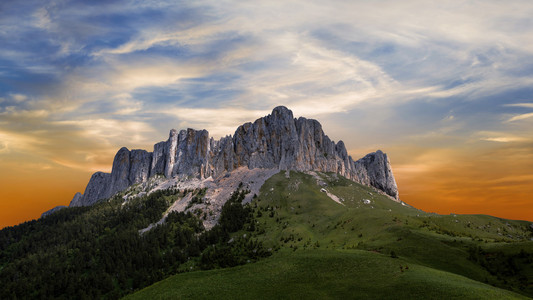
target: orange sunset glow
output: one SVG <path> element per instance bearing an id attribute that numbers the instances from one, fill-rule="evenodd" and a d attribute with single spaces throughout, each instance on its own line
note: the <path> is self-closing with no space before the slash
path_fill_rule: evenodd
<path id="1" fill-rule="evenodd" d="M 472 145 L 471 151 L 451 150 L 425 147 L 390 146 L 390 149 L 382 148 L 388 152 L 400 192 L 400 198 L 405 202 L 424 211 L 445 214 L 455 213 L 462 214 L 486 214 L 511 219 L 532 220 L 533 208 L 530 204 L 533 190 L 531 169 L 533 171 L 533 152 L 527 150 L 532 145 L 501 146 L 489 148 L 482 142 L 477 145 Z M 101 164 L 88 164 L 74 167 L 64 166 L 54 163 L 49 164 L 10 162 L 4 162 L 5 171 L 1 175 L 2 188 L 0 190 L 1 206 L 1 227 L 9 226 L 40 217 L 41 213 L 57 205 L 67 205 L 75 192 L 83 192 L 93 170 L 100 170 L 109 172 L 114 154 L 110 148 L 108 154 L 104 154 Z M 359 151 L 351 154 L 357 158 L 365 154 L 356 155 Z M 368 148 L 365 152 L 374 151 Z"/>

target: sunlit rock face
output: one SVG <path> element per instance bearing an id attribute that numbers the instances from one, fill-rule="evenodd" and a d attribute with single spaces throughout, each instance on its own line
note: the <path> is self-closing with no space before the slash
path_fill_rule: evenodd
<path id="1" fill-rule="evenodd" d="M 363 184 L 373 186 L 398 200 L 398 192 L 396 182 L 392 171 L 390 162 L 386 154 L 379 150 L 369 154 L 355 162 L 356 175 L 357 181 Z"/>
<path id="2" fill-rule="evenodd" d="M 343 141 L 335 143 L 323 131 L 321 125 L 318 121 L 301 117 L 295 120 L 292 111 L 280 105 L 274 109 L 271 114 L 240 126 L 236 130 L 233 136 L 227 136 L 217 140 L 210 138 L 208 131 L 190 129 L 178 131 L 174 129 L 170 131 L 168 140 L 155 144 L 153 151 L 120 149 L 115 156 L 111 174 L 97 172 L 91 178 L 83 196 L 75 196 L 70 206 L 92 205 L 99 200 L 108 198 L 134 184 L 145 182 L 150 176 L 163 175 L 168 178 L 178 177 L 189 178 L 216 178 L 240 167 L 287 170 L 334 172 L 360 183 L 371 186 L 398 200 L 397 187 L 387 155 L 379 150 L 355 161 L 348 155 Z"/>

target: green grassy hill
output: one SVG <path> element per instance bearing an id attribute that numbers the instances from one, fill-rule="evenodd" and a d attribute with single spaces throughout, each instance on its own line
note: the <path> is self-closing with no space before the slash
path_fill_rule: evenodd
<path id="1" fill-rule="evenodd" d="M 506 220 L 484 215 L 443 215 L 430 214 L 396 202 L 368 187 L 360 185 L 334 174 L 319 174 L 315 176 L 294 172 L 288 176 L 283 172 L 269 179 L 261 189 L 261 194 L 250 204 L 255 218 L 252 227 L 234 234 L 234 238 L 243 237 L 256 240 L 277 251 L 273 256 L 252 264 L 226 269 L 191 272 L 174 276 L 132 295 L 132 298 L 152 299 L 163 298 L 280 298 L 442 298 L 499 299 L 533 297 L 533 246 L 530 222 Z M 342 205 L 329 198 L 322 188 L 340 198 Z"/>
<path id="2" fill-rule="evenodd" d="M 170 277 L 126 298 L 127 299 L 299 299 L 471 299 L 528 299 L 523 296 L 454 274 L 410 263 L 403 259 L 396 259 L 368 251 L 354 250 L 304 250 L 306 251 L 287 252 L 283 251 L 270 258 L 254 263 L 232 268 L 193 272 Z"/>

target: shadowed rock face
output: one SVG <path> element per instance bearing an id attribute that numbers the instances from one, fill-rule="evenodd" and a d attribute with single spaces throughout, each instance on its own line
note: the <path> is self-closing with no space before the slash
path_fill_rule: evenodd
<path id="1" fill-rule="evenodd" d="M 82 198 L 78 201 L 74 202 L 74 198 L 71 202 L 70 206 L 86 206 L 91 205 L 95 203 L 99 200 L 104 199 L 109 197 L 109 193 L 111 182 L 111 174 L 101 172 L 97 172 L 92 175 L 90 180 L 86 188 Z"/>
<path id="2" fill-rule="evenodd" d="M 74 196 L 69 205 L 71 207 L 78 206 L 82 206 L 81 202 L 83 195 L 81 193 L 77 192 Z"/>
<path id="3" fill-rule="evenodd" d="M 48 216 L 66 207 L 67 206 L 57 206 L 41 214 L 41 218 L 47 217 Z"/>
<path id="4" fill-rule="evenodd" d="M 163 175 L 165 171 L 166 161 L 166 156 L 165 149 L 167 144 L 168 143 L 164 141 L 154 145 L 154 148 L 152 156 L 151 168 L 149 174 L 150 176 L 157 175 Z"/>
<path id="5" fill-rule="evenodd" d="M 398 195 L 397 186 L 392 171 L 390 163 L 386 154 L 379 150 L 375 152 L 368 154 L 361 159 L 355 162 L 355 167 L 360 171 L 357 177 L 360 183 L 372 186 L 383 191 L 394 198 L 398 199 Z"/>
<path id="6" fill-rule="evenodd" d="M 129 177 L 131 163 L 130 162 L 130 152 L 125 146 L 119 150 L 115 156 L 113 163 L 111 175 L 111 181 L 107 195 L 108 197 L 115 194 L 115 193 L 123 190 L 130 186 L 130 182 Z"/>
<path id="7" fill-rule="evenodd" d="M 145 182 L 149 178 L 152 162 L 152 152 L 148 152 L 145 150 L 132 150 L 130 153 L 130 159 L 129 182 L 131 184 L 135 184 Z"/>
<path id="8" fill-rule="evenodd" d="M 168 140 L 154 144 L 154 151 L 120 149 L 115 156 L 111 174 L 98 172 L 93 175 L 82 198 L 72 202 L 70 206 L 88 205 L 109 197 L 133 184 L 144 182 L 151 176 L 162 174 L 168 178 L 178 177 L 215 178 L 239 167 L 258 168 L 286 170 L 335 172 L 357 182 L 375 187 L 398 201 L 398 193 L 396 184 L 387 155 L 379 150 L 355 161 L 349 156 L 343 142 L 334 143 L 323 131 L 321 125 L 318 121 L 301 117 L 296 120 L 291 111 L 285 107 L 281 106 L 275 108 L 270 115 L 258 119 L 252 123 L 246 123 L 238 127 L 233 136 L 227 136 L 218 140 L 210 139 L 207 131 L 190 129 L 178 131 L 172 128 Z"/>

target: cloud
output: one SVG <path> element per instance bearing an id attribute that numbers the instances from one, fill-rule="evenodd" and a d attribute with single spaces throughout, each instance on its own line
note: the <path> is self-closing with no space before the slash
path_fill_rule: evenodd
<path id="1" fill-rule="evenodd" d="M 263 61 L 270 61 L 271 64 L 266 65 L 259 71 L 238 70 L 239 77 L 234 81 L 234 87 L 242 92 L 240 99 L 248 105 L 257 104 L 261 107 L 270 108 L 281 103 L 288 105 L 297 113 L 311 116 L 345 111 L 361 103 L 378 99 L 384 99 L 396 88 L 400 88 L 396 81 L 377 65 L 369 61 L 358 58 L 340 51 L 330 49 L 314 38 L 306 34 L 286 33 L 279 36 L 272 36 L 267 40 L 276 47 L 264 50 L 260 49 L 248 64 L 259 64 Z M 323 105 L 326 98 L 330 105 Z"/>
<path id="2" fill-rule="evenodd" d="M 444 4 L 430 4 L 424 1 L 384 1 L 380 6 L 374 3 L 335 1 L 326 5 L 318 1 L 271 1 L 254 5 L 242 2 L 222 1 L 173 4 L 161 2 L 126 4 L 107 3 L 104 8 L 85 3 L 25 5 L 31 12 L 31 22 L 22 24 L 17 19 L 18 4 L 10 4 L 2 16 L 0 34 L 6 43 L 0 53 L 0 58 L 9 63 L 0 69 L 2 82 L 11 82 L 5 89 L 2 116 L 12 118 L 19 116 L 31 124 L 52 128 L 70 126 L 86 137 L 102 134 L 107 143 L 119 144 L 120 134 L 109 134 L 110 127 L 128 124 L 151 129 L 136 133 L 135 144 L 147 143 L 153 132 L 168 130 L 173 121 L 183 127 L 209 128 L 213 135 L 231 134 L 237 124 L 254 118 L 280 104 L 288 105 L 296 115 L 345 120 L 356 111 L 381 115 L 372 118 L 362 117 L 351 125 L 383 130 L 397 110 L 407 114 L 395 119 L 389 136 L 397 135 L 402 128 L 416 128 L 409 136 L 426 137 L 436 133 L 440 136 L 455 134 L 462 130 L 466 136 L 477 130 L 473 116 L 485 110 L 484 98 L 531 86 L 532 52 L 528 42 L 533 42 L 532 26 L 527 26 L 533 5 L 526 3 L 501 4 L 492 0 L 480 3 Z M 422 124 L 421 119 L 444 120 L 450 107 L 470 100 L 468 111 L 458 111 L 449 123 Z M 497 127 L 501 135 L 478 137 L 493 141 L 511 141 L 516 135 Z M 409 107 L 424 102 L 431 103 L 426 111 L 411 115 Z M 505 104 L 503 99 L 494 106 L 530 108 L 532 103 Z M 484 118 L 494 123 L 501 122 L 501 112 L 497 111 Z M 509 116 L 507 123 L 530 118 L 530 113 Z M 226 115 L 239 114 L 244 117 L 217 118 L 217 112 Z M 40 118 L 42 123 L 30 121 L 30 116 Z M 30 80 L 30 75 L 41 76 L 38 81 Z"/>
<path id="3" fill-rule="evenodd" d="M 225 77 L 226 89 L 237 91 L 243 97 L 224 101 L 243 106 L 258 104 L 264 107 L 282 102 L 293 104 L 304 113 L 314 114 L 312 107 L 326 99 L 332 99 L 329 113 L 342 112 L 370 101 L 396 102 L 425 97 L 441 99 L 456 96 L 481 96 L 505 89 L 531 84 L 531 79 L 518 80 L 501 72 L 518 66 L 517 52 L 527 53 L 528 48 L 515 41 L 528 36 L 509 26 L 526 19 L 531 7 L 526 5 L 519 10 L 491 2 L 473 5 L 464 3 L 459 12 L 454 5 L 429 5 L 421 1 L 387 2 L 387 10 L 372 3 L 352 3 L 338 2 L 325 6 L 317 2 L 274 2 L 257 6 L 232 1 L 220 3 L 202 3 L 176 6 L 158 3 L 121 6 L 106 4 L 106 13 L 100 12 L 90 5 L 66 6 L 61 9 L 54 5 L 35 8 L 34 27 L 53 33 L 61 33 L 56 39 L 46 36 L 52 43 L 72 45 L 69 51 L 58 50 L 63 56 L 77 51 L 92 63 L 87 65 L 73 65 L 74 69 L 60 75 L 69 82 L 68 90 L 84 91 L 83 99 L 108 99 L 146 87 L 188 88 L 180 81 L 193 78 L 212 78 L 223 73 L 233 75 Z M 467 79 L 466 83 L 451 87 L 441 84 L 459 75 Z M 115 26 L 105 26 L 105 13 L 122 16 Z M 142 11 L 151 6 L 156 17 L 147 22 L 148 15 Z M 107 44 L 97 44 L 93 38 L 110 40 Z M 423 13 L 412 14 L 414 6 Z M 479 14 L 480 4 L 485 14 Z M 89 23 L 90 18 L 101 21 Z M 72 39 L 75 35 L 86 39 Z"/>
<path id="4" fill-rule="evenodd" d="M 0 131 L 0 142 L 1 140 L 0 149 L 0 153 L 4 154 L 15 151 L 30 151 L 38 149 L 39 146 L 43 144 L 43 141 L 39 140 L 39 139 L 28 136 L 22 134 L 18 134 L 13 132 Z"/>
<path id="5" fill-rule="evenodd" d="M 533 117 L 533 113 L 527 113 L 525 114 L 521 114 L 514 116 L 511 118 L 506 121 L 508 122 L 513 122 L 515 121 L 527 119 Z"/>
<path id="6" fill-rule="evenodd" d="M 24 120 L 31 119 L 36 118 L 34 119 L 43 118 L 49 116 L 49 111 L 42 109 L 20 109 L 15 106 L 8 106 L 6 107 L 5 107 L 4 111 L 0 112 L 0 116 L 4 116 L 5 120 L 16 119 L 20 118 Z"/>
<path id="7" fill-rule="evenodd" d="M 27 100 L 29 98 L 25 95 L 21 94 L 11 94 L 11 98 L 16 102 L 23 102 Z"/>
<path id="8" fill-rule="evenodd" d="M 515 103 L 511 104 L 504 104 L 504 106 L 510 107 L 514 107 L 529 108 L 533 108 L 533 103 Z"/>
<path id="9" fill-rule="evenodd" d="M 128 93 L 121 93 L 123 94 L 118 94 L 112 97 L 112 101 L 119 109 L 113 113 L 116 115 L 134 115 L 140 112 L 143 108 L 143 102 L 136 100 Z"/>
<path id="10" fill-rule="evenodd" d="M 157 133 L 149 124 L 135 120 L 130 120 L 104 119 L 106 118 L 57 120 L 62 117 L 63 111 L 55 112 L 38 109 L 20 109 L 10 106 L 0 113 L 3 122 L 0 122 L 0 159 L 16 160 L 21 168 L 31 168 L 29 164 L 37 158 L 51 168 L 61 166 L 85 171 L 90 170 L 108 170 L 113 156 L 121 146 L 150 149 L 154 142 L 152 136 Z"/>
<path id="11" fill-rule="evenodd" d="M 192 127 L 196 129 L 207 129 L 212 137 L 219 138 L 228 135 L 232 135 L 238 126 L 246 122 L 253 121 L 270 113 L 270 111 L 256 110 L 249 110 L 238 108 L 223 108 L 219 109 L 197 108 L 178 108 L 176 109 L 166 110 L 158 113 L 167 114 L 174 116 L 181 121 L 180 124 L 182 129 L 188 127 Z"/>
<path id="12" fill-rule="evenodd" d="M 147 133 L 153 133 L 153 129 L 148 125 L 142 122 L 132 121 L 120 121 L 112 119 L 88 119 L 84 120 L 75 120 L 52 122 L 53 125 L 66 126 L 73 126 L 81 130 L 81 134 L 89 140 L 94 140 L 92 141 L 100 140 L 115 141 L 119 139 L 124 141 L 129 140 L 129 144 L 140 144 L 149 142 L 146 138 Z"/>
<path id="13" fill-rule="evenodd" d="M 524 132 L 518 132 L 514 133 L 510 131 L 480 131 L 473 134 L 474 139 L 476 137 L 481 141 L 487 141 L 501 143 L 524 143 L 532 140 L 528 134 Z"/>
<path id="14" fill-rule="evenodd" d="M 311 98 L 306 102 L 311 104 L 321 101 L 308 97 L 313 94 L 317 98 L 335 97 L 338 108 L 332 109 L 331 113 L 343 111 L 356 104 L 401 95 L 402 99 L 422 97 L 447 98 L 462 95 L 482 96 L 503 89 L 530 84 L 531 80 L 526 78 L 518 82 L 512 76 L 503 79 L 500 69 L 517 67 L 515 57 L 505 52 L 522 47 L 512 39 L 516 34 L 509 28 L 494 25 L 516 18 L 517 12 L 513 9 L 498 6 L 493 3 L 483 4 L 485 12 L 495 19 L 479 14 L 479 6 L 467 5 L 459 12 L 452 6 L 444 5 L 437 7 L 418 1 L 400 3 L 388 2 L 390 8 L 385 11 L 373 4 L 355 3 L 336 3 L 327 7 L 312 2 L 305 5 L 301 2 L 261 4 L 261 8 L 239 3 L 201 4 L 207 13 L 194 11 L 194 16 L 202 22 L 191 22 L 186 25 L 176 23 L 166 27 L 155 25 L 142 28 L 127 42 L 115 47 L 98 50 L 94 54 L 105 58 L 164 48 L 186 49 L 187 56 L 195 52 L 196 64 L 211 67 L 188 75 L 205 77 L 224 70 L 234 72 L 247 80 L 234 80 L 227 83 L 241 92 L 248 101 L 253 97 L 260 103 L 298 102 L 297 96 Z M 403 58 L 393 51 L 389 56 L 400 61 L 417 61 L 420 47 L 427 50 L 419 65 L 413 69 L 415 74 L 425 74 L 415 81 L 395 77 L 408 75 L 403 71 L 397 74 L 396 68 L 390 69 L 392 60 L 382 61 L 379 65 L 364 57 L 376 59 L 369 54 L 385 44 L 397 45 Z M 136 72 L 122 72 L 124 80 L 121 85 L 131 81 L 131 88 L 154 85 L 174 85 L 182 76 L 151 76 L 155 73 L 147 69 L 146 76 L 135 76 Z M 433 83 L 447 81 L 459 73 L 470 78 L 470 82 L 451 88 Z M 364 51 L 351 52 L 348 43 L 359 43 Z M 227 49 L 222 42 L 227 40 L 236 39 L 234 47 Z M 246 66 L 261 63 L 261 70 L 251 72 Z M 498 45 L 496 52 L 481 51 L 487 45 Z M 353 83 L 352 92 L 338 90 L 348 83 Z M 393 93 L 387 93 L 387 81 L 395 84 Z M 412 14 L 413 6 L 426 13 Z M 526 18 L 523 8 L 518 15 L 518 20 Z M 169 60 L 165 64 L 183 67 L 183 62 L 173 64 Z M 377 95 L 370 90 L 361 90 L 361 86 L 379 91 Z M 300 13 L 295 15 L 290 8 L 299 7 Z M 346 73 L 339 69 L 339 63 L 345 64 Z M 213 50 L 221 45 L 220 49 L 212 59 Z M 336 36 L 345 44 L 335 44 Z M 297 84 L 304 92 L 298 95 Z M 159 73 L 168 74 L 163 67 Z M 487 36 L 486 31 L 496 33 Z M 282 58 L 294 58 L 290 62 Z M 333 87 L 329 91 L 322 86 Z M 410 50 L 414 54 L 406 57 Z M 477 67 L 471 71 L 472 63 Z M 345 92 L 345 98 L 338 95 Z M 302 105 L 309 108 L 315 105 Z"/>
<path id="15" fill-rule="evenodd" d="M 392 1 L 265 1 L 257 3 L 238 1 L 151 1 L 131 2 L 43 1 L 5 1 L 0 12 L 0 158 L 1 167 L 15 170 L 25 163 L 31 169 L 109 170 L 114 153 L 122 146 L 149 149 L 172 128 L 208 129 L 215 138 L 232 133 L 238 125 L 268 114 L 276 105 L 286 105 L 298 116 L 318 118 L 332 138 L 345 140 L 355 158 L 379 147 L 389 153 L 403 189 L 413 194 L 420 188 L 430 199 L 437 189 L 442 196 L 459 201 L 462 192 L 481 202 L 473 191 L 485 197 L 494 197 L 484 191 L 487 182 L 523 182 L 533 167 L 527 164 L 531 150 L 530 124 L 532 103 L 528 100 L 533 90 L 533 28 L 531 21 L 533 3 L 525 1 L 432 2 L 420 0 Z M 504 193 L 498 193 L 498 201 L 504 199 Z M 516 164 L 511 158 L 525 163 Z"/>
<path id="16" fill-rule="evenodd" d="M 201 71 L 203 67 L 178 63 L 168 59 L 162 58 L 145 60 L 141 63 L 131 62 L 127 64 L 124 62 L 109 62 L 114 67 L 113 71 L 107 74 L 109 78 L 110 88 L 120 91 L 132 91 L 139 87 L 165 86 L 174 84 L 183 79 L 192 78 L 203 75 Z"/>
<path id="17" fill-rule="evenodd" d="M 514 142 L 522 141 L 526 140 L 524 138 L 516 137 L 507 137 L 503 136 L 501 137 L 497 137 L 485 138 L 482 140 L 488 141 L 499 142 L 503 143 Z"/>
<path id="18" fill-rule="evenodd" d="M 5 153 L 8 151 L 8 145 L 7 141 L 2 140 L 1 142 L 0 140 L 0 154 Z"/>

